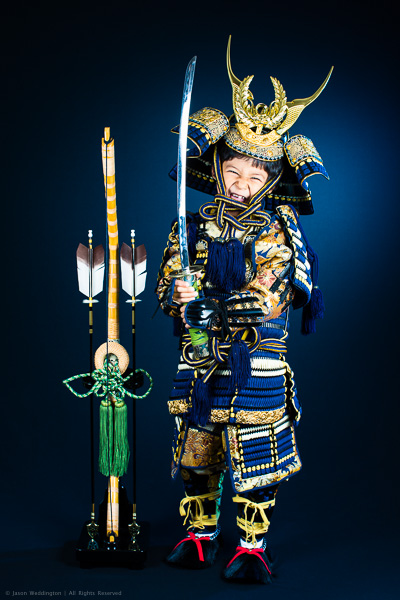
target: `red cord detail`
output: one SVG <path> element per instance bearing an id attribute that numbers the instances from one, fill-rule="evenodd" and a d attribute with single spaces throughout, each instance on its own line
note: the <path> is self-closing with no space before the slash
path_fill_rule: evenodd
<path id="1" fill-rule="evenodd" d="M 267 564 L 264 559 L 261 555 L 265 551 L 261 548 L 256 548 L 248 549 L 241 546 L 236 547 L 237 552 L 235 555 L 228 564 L 227 567 L 228 567 L 233 563 L 236 558 L 245 553 L 248 554 L 252 554 L 258 557 L 264 564 L 269 574 L 271 575 L 271 572 Z"/>
<path id="2" fill-rule="evenodd" d="M 199 556 L 199 560 L 204 563 L 204 557 L 203 550 L 200 542 L 205 540 L 210 541 L 210 537 L 208 536 L 202 536 L 201 538 L 197 538 L 193 532 L 188 532 L 188 537 L 183 539 L 175 546 L 174 550 L 181 544 L 186 541 L 190 541 L 191 540 L 195 542 L 198 552 Z"/>

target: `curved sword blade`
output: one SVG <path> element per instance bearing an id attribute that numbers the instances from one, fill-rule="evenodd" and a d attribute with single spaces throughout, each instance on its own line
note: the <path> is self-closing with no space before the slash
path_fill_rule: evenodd
<path id="1" fill-rule="evenodd" d="M 189 261 L 186 222 L 186 177 L 187 143 L 188 125 L 191 97 L 195 68 L 197 58 L 195 55 L 191 60 L 187 66 L 184 83 L 180 123 L 179 134 L 178 153 L 177 192 L 178 225 L 180 248 L 181 267 L 184 271 L 189 269 Z"/>

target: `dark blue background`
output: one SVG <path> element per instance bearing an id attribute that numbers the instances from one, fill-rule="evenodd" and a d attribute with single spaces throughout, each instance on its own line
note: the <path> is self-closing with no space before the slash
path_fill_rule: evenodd
<path id="1" fill-rule="evenodd" d="M 302 218 L 307 235 L 320 257 L 320 285 L 325 295 L 326 315 L 314 337 L 299 336 L 299 315 L 293 314 L 289 355 L 305 410 L 298 437 L 304 469 L 281 489 L 270 536 L 281 557 L 273 598 L 396 598 L 395 556 L 398 531 L 398 493 L 397 256 L 398 196 L 396 54 L 393 3 L 381 2 L 372 8 L 358 2 L 263 4 L 231 2 L 169 2 L 135 5 L 134 1 L 90 6 L 17 2 L 4 23 L 5 106 L 2 112 L 3 280 L 5 359 L 2 396 L 2 543 L 7 573 L 5 589 L 98 589 L 122 589 L 125 595 L 134 583 L 137 594 L 158 594 L 162 573 L 164 597 L 178 597 L 173 586 L 190 584 L 192 597 L 204 597 L 202 585 L 241 598 L 244 588 L 222 587 L 217 573 L 171 573 L 160 561 L 164 551 L 181 537 L 181 521 L 177 511 L 182 489 L 170 481 L 169 470 L 172 421 L 165 406 L 178 358 L 171 323 L 160 312 L 152 319 L 156 304 L 153 288 L 176 203 L 175 185 L 166 175 L 176 159 L 177 138 L 168 131 L 178 123 L 185 66 L 193 55 L 198 56 L 191 111 L 207 106 L 231 113 L 231 89 L 226 70 L 225 55 L 228 36 L 232 34 L 232 67 L 239 79 L 254 73 L 252 88 L 256 102 L 272 102 L 271 74 L 281 80 L 289 100 L 309 96 L 320 85 L 332 64 L 336 67 L 326 90 L 302 115 L 290 133 L 303 133 L 313 140 L 332 179 L 311 178 L 315 215 Z M 89 404 L 70 394 L 60 381 L 88 369 L 87 309 L 77 288 L 75 252 L 79 242 L 87 244 L 87 229 L 94 229 L 94 244 L 105 244 L 106 220 L 100 145 L 104 127 L 109 125 L 116 144 L 116 176 L 120 241 L 129 243 L 131 227 L 148 251 L 148 285 L 137 308 L 137 365 L 149 371 L 155 380 L 152 394 L 138 405 L 138 518 L 151 522 L 153 554 L 147 571 L 133 574 L 115 570 L 85 574 L 62 561 L 56 550 L 75 540 L 90 511 L 89 445 Z M 95 308 L 95 348 L 106 340 L 106 293 Z M 230 552 L 236 542 L 229 489 L 225 490 L 223 519 Z M 130 348 L 130 307 L 121 304 L 121 343 Z M 193 211 L 208 198 L 191 190 L 187 207 Z M 106 481 L 98 475 L 97 492 L 100 501 Z"/>

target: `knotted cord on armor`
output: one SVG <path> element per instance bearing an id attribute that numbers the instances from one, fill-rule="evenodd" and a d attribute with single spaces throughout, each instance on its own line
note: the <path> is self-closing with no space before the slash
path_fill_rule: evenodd
<path id="1" fill-rule="evenodd" d="M 202 378 L 205 383 L 209 380 L 212 374 L 220 364 L 227 363 L 230 350 L 234 341 L 240 340 L 245 341 L 245 336 L 247 337 L 249 331 L 253 332 L 254 338 L 251 342 L 246 341 L 250 355 L 259 350 L 280 353 L 287 353 L 286 342 L 287 335 L 280 339 L 273 338 L 261 339 L 261 333 L 259 329 L 254 327 L 248 328 L 242 327 L 235 330 L 223 340 L 216 337 L 211 337 L 209 346 L 210 356 L 203 358 L 195 359 L 192 353 L 192 345 L 190 339 L 183 347 L 182 354 L 185 361 L 188 365 L 196 369 L 203 367 L 208 366 L 206 371 Z"/>
<path id="2" fill-rule="evenodd" d="M 242 232 L 253 226 L 258 227 L 263 227 L 268 224 L 270 217 L 269 213 L 262 209 L 262 200 L 265 196 L 278 182 L 283 172 L 281 172 L 271 179 L 268 179 L 264 186 L 252 197 L 249 206 L 226 195 L 226 188 L 222 173 L 222 165 L 216 148 L 215 150 L 214 157 L 214 166 L 218 192 L 213 201 L 206 203 L 200 207 L 199 212 L 202 218 L 207 221 L 215 220 L 216 224 L 222 229 L 221 237 L 225 239 L 234 235 L 235 230 Z M 238 215 L 234 215 L 231 213 L 240 211 Z"/>
<path id="3" fill-rule="evenodd" d="M 191 407 L 190 412 L 190 418 L 203 426 L 208 420 L 212 406 L 212 399 L 210 394 L 208 382 L 213 374 L 221 364 L 225 363 L 231 374 L 229 380 L 229 391 L 236 394 L 245 387 L 251 374 L 251 354 L 259 349 L 279 353 L 282 359 L 281 353 L 286 352 L 285 339 L 278 340 L 273 338 L 261 340 L 261 333 L 258 328 L 238 328 L 229 339 L 221 340 L 213 336 L 209 341 L 210 356 L 198 359 L 193 358 L 191 340 L 185 344 L 182 351 L 183 358 L 188 365 L 194 368 L 194 378 L 191 385 L 190 396 Z M 248 343 L 245 339 L 249 331 L 254 331 L 254 339 Z M 197 370 L 202 367 L 206 369 L 201 376 Z"/>
<path id="4" fill-rule="evenodd" d="M 242 338 L 242 335 L 246 328 L 238 328 L 223 340 L 221 340 L 216 337 L 212 337 L 209 344 L 210 356 L 203 358 L 197 359 L 193 357 L 191 352 L 192 348 L 191 341 L 188 341 L 183 348 L 182 353 L 184 359 L 187 364 L 197 369 L 208 365 L 208 369 L 201 379 L 206 383 L 219 365 L 227 362 L 230 350 L 234 341 Z M 248 346 L 250 353 L 253 353 L 259 346 L 261 339 L 261 334 L 259 330 L 255 328 L 250 328 L 254 333 L 254 340 Z"/>
<path id="5" fill-rule="evenodd" d="M 268 224 L 270 218 L 267 212 L 263 211 L 261 201 L 257 202 L 253 202 L 243 211 L 243 203 L 224 194 L 217 194 L 213 202 L 209 202 L 201 206 L 199 211 L 202 218 L 210 221 L 214 220 L 218 226 L 222 230 L 221 237 L 232 237 L 234 230 L 245 231 L 251 226 L 262 227 Z M 231 213 L 241 210 L 239 215 L 235 216 Z"/>
<path id="6" fill-rule="evenodd" d="M 185 525 L 190 515 L 191 519 L 189 527 L 193 527 L 197 529 L 203 529 L 207 526 L 217 525 L 217 515 L 204 516 L 203 500 L 216 501 L 221 495 L 221 490 L 217 490 L 217 491 L 195 496 L 187 496 L 183 498 L 180 504 L 179 511 L 181 516 L 185 516 L 184 525 Z M 195 507 L 193 515 L 192 504 Z"/>
<path id="7" fill-rule="evenodd" d="M 275 499 L 259 503 L 253 502 L 246 498 L 238 496 L 234 496 L 233 501 L 235 503 L 239 503 L 244 504 L 244 518 L 237 517 L 237 525 L 245 532 L 246 540 L 247 541 L 251 538 L 252 543 L 256 545 L 256 535 L 258 534 L 267 533 L 270 523 L 270 522 L 264 510 L 275 506 Z M 249 521 L 247 510 L 252 509 L 253 513 Z M 262 522 L 255 522 L 255 518 L 258 513 Z"/>

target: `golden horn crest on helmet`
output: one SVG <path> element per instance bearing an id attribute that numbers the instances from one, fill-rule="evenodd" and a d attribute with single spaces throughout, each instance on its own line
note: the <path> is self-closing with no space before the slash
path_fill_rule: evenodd
<path id="1" fill-rule="evenodd" d="M 275 100 L 268 106 L 262 103 L 254 105 L 254 98 L 249 88 L 254 76 L 249 76 L 241 81 L 232 72 L 230 54 L 231 36 L 229 36 L 227 51 L 227 68 L 233 91 L 233 108 L 237 122 L 236 127 L 243 139 L 261 146 L 268 146 L 276 142 L 296 121 L 304 109 L 319 96 L 327 84 L 333 71 L 332 67 L 323 83 L 313 95 L 308 98 L 294 100 L 287 103 L 286 93 L 281 83 L 274 77 L 270 77 L 275 93 Z M 268 133 L 261 133 L 264 128 L 270 130 Z"/>

